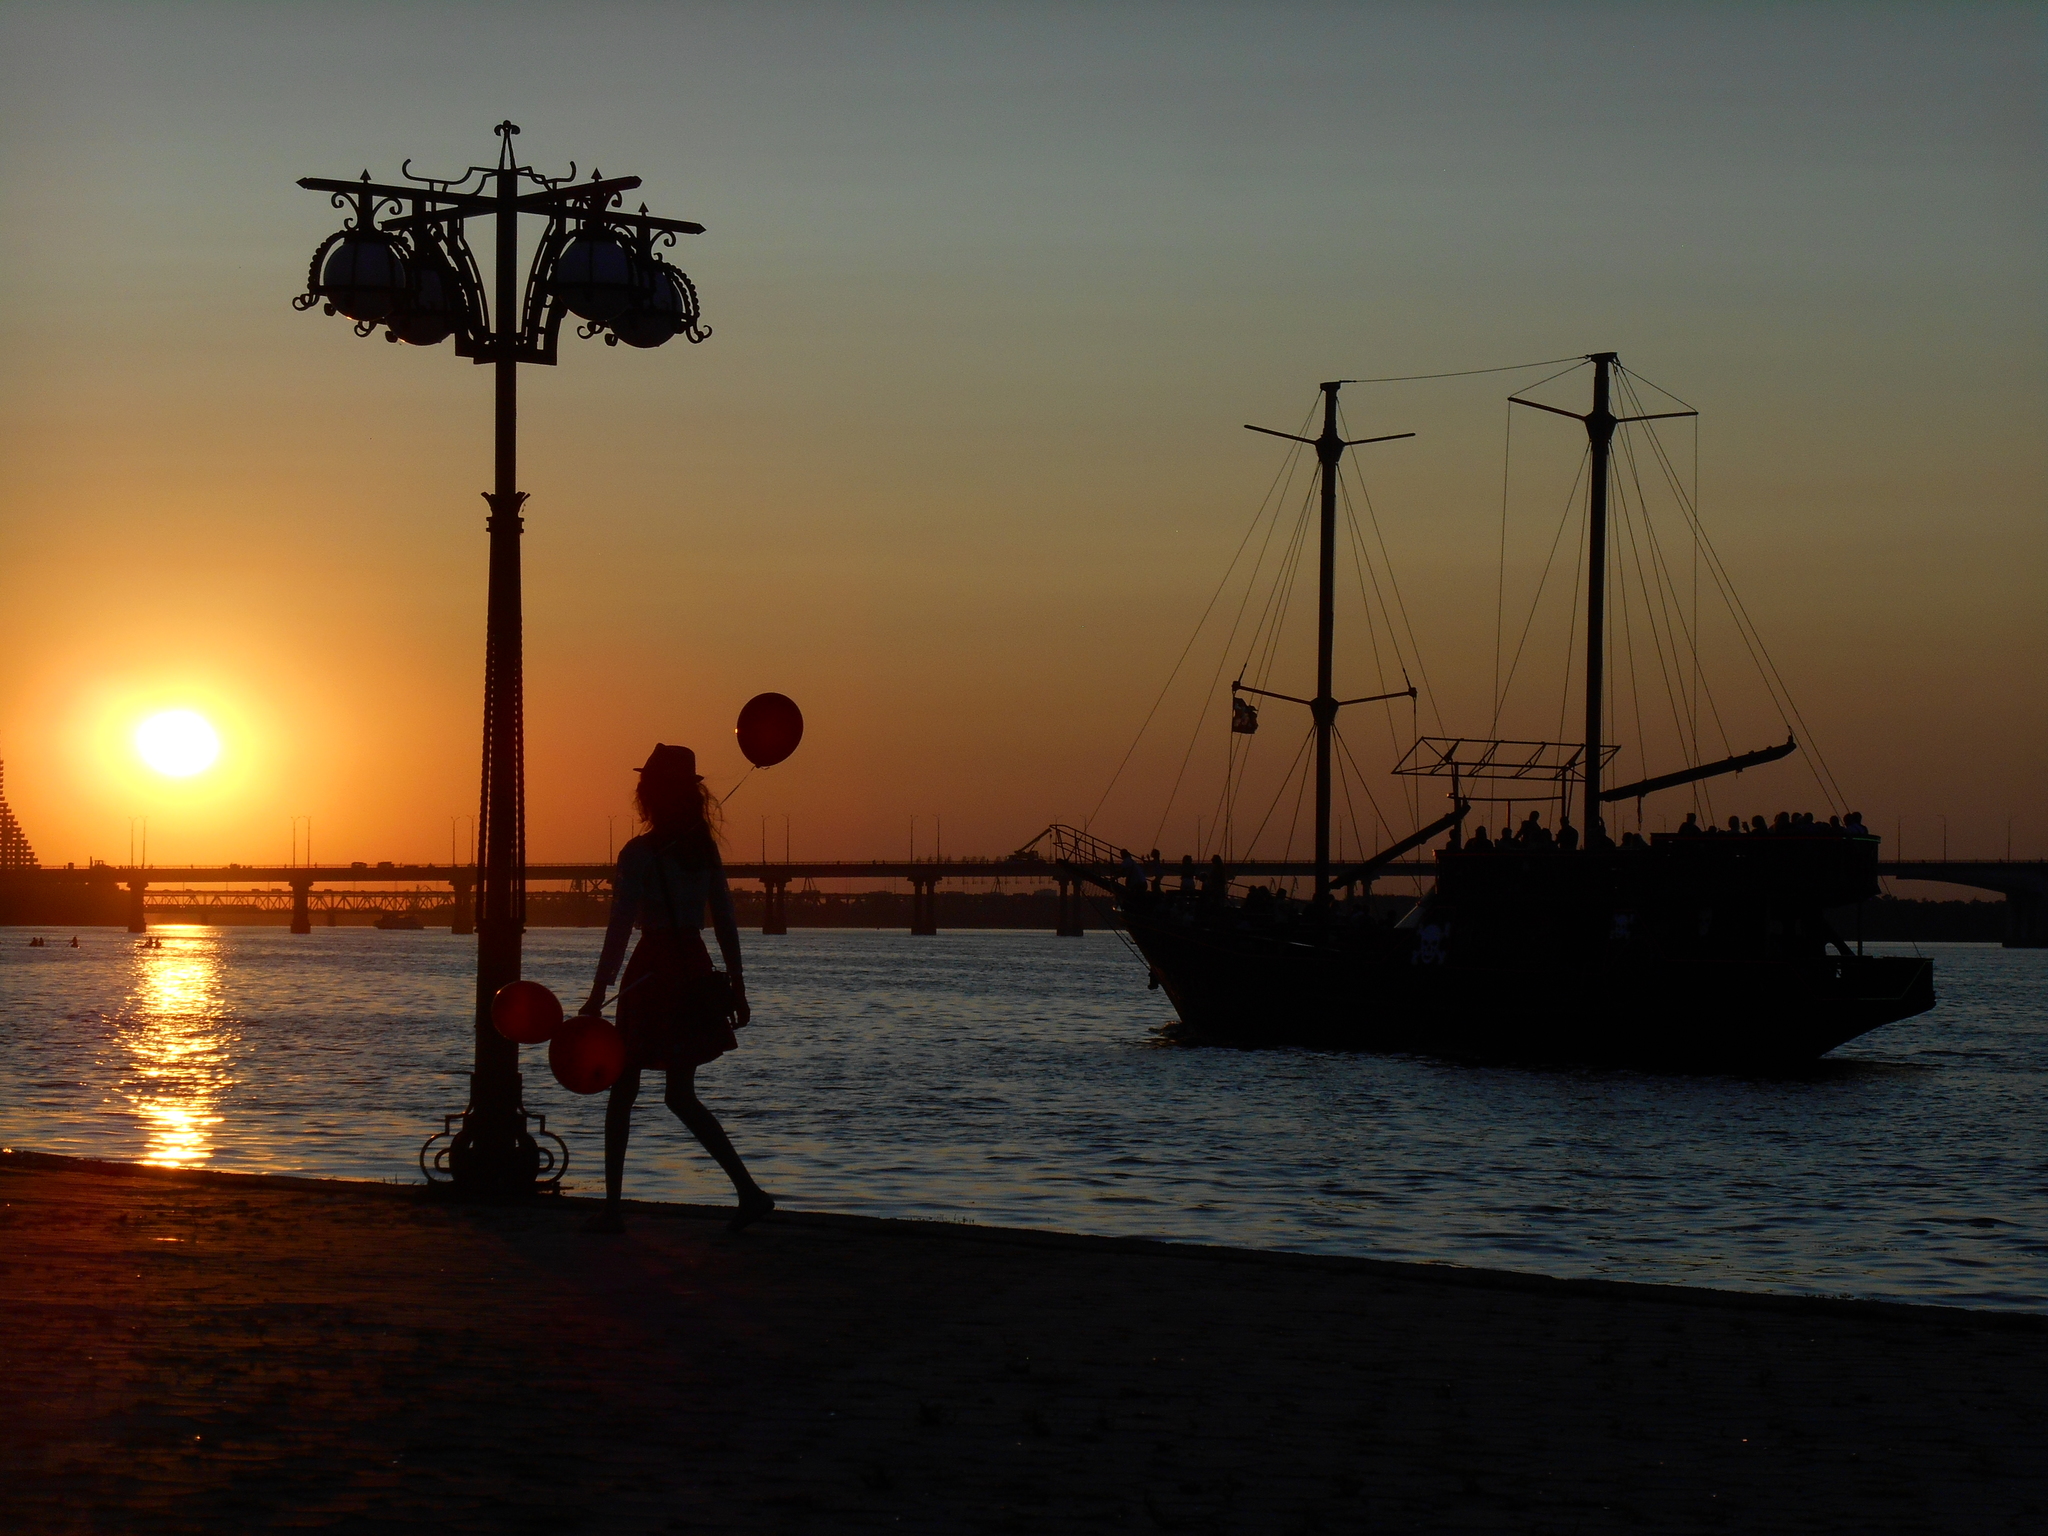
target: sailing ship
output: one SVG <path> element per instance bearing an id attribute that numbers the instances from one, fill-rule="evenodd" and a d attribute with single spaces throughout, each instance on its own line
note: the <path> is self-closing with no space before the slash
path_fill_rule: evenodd
<path id="1" fill-rule="evenodd" d="M 1368 858 L 1342 866 L 1332 860 L 1332 736 L 1344 706 L 1415 693 L 1340 700 L 1334 691 L 1334 569 L 1338 464 L 1351 446 L 1338 427 L 1338 382 L 1321 385 L 1322 431 L 1313 439 L 1277 432 L 1314 448 L 1320 470 L 1316 694 L 1309 699 L 1233 683 L 1233 730 L 1256 729 L 1254 696 L 1306 705 L 1314 726 L 1314 880 L 1306 904 L 1257 888 L 1235 895 L 1221 861 L 1203 889 L 1169 892 L 1126 854 L 1071 826 L 1050 829 L 1064 866 L 1114 899 L 1129 939 L 1178 1013 L 1174 1035 L 1198 1042 L 1416 1052 L 1463 1059 L 1766 1071 L 1811 1061 L 1858 1035 L 1933 1007 L 1933 967 L 1926 959 L 1865 956 L 1832 928 L 1825 914 L 1877 895 L 1878 842 L 1853 818 L 1846 829 L 1808 820 L 1767 830 L 1628 833 L 1619 844 L 1606 836 L 1602 808 L 1645 797 L 1773 762 L 1798 750 L 1797 739 L 1614 786 L 1602 780 L 1618 749 L 1604 740 L 1609 479 L 1617 426 L 1693 414 L 1692 410 L 1615 415 L 1616 354 L 1592 353 L 1592 407 L 1583 414 L 1511 395 L 1512 401 L 1582 421 L 1588 440 L 1583 739 L 1573 743 L 1419 736 L 1394 772 L 1444 782 L 1449 811 Z M 1521 799 L 1555 798 L 1566 810 L 1566 827 L 1516 842 L 1463 835 L 1475 801 L 1500 800 L 1502 786 Z M 1425 858 L 1432 886 L 1397 923 L 1376 920 L 1367 901 L 1339 899 L 1441 836 L 1446 841 Z M 1582 819 L 1567 831 L 1574 799 Z"/>

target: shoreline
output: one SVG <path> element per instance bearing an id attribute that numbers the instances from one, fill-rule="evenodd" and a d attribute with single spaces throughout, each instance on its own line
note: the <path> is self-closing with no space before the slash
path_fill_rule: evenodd
<path id="1" fill-rule="evenodd" d="M 1795 1313 L 1811 1309 L 1930 1322 L 1956 1315 L 2048 1336 L 2048 1312 L 1659 1282 L 1559 1276 L 1490 1267 L 1206 1243 L 1177 1239 L 1114 1236 L 933 1218 L 889 1217 L 782 1207 L 772 1217 L 777 1224 L 875 1235 L 902 1240 L 960 1241 L 1051 1250 L 1263 1265 L 1540 1296 L 1604 1298 L 1654 1304 Z M 419 1180 L 379 1180 L 167 1166 L 0 1147 L 0 1175 L 11 1167 L 232 1186 L 254 1181 L 299 1192 L 368 1192 L 426 1203 L 457 1202 Z M 731 1208 L 690 1202 L 624 1200 L 628 1216 L 725 1222 Z M 531 1205 L 505 1208 L 573 1211 L 578 1218 L 602 1204 L 593 1194 L 537 1195 Z"/>
<path id="2" fill-rule="evenodd" d="M 480 1207 L 424 1197 L 417 1186 L 147 1167 L 15 1152 L 0 1155 L 0 1290 L 15 1325 L 0 1333 L 0 1403 L 15 1429 L 0 1445 L 12 1527 L 26 1532 L 336 1530 L 734 1532 L 1347 1531 L 1375 1527 L 1535 1531 L 2033 1531 L 2048 1523 L 2048 1321 L 2028 1314 L 1539 1276 L 1389 1261 L 795 1211 L 729 1237 L 723 1207 L 635 1204 L 620 1239 L 580 1233 L 587 1198 Z"/>

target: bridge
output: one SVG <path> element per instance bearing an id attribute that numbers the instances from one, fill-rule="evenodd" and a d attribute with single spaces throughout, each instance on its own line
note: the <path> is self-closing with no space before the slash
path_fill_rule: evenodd
<path id="1" fill-rule="evenodd" d="M 130 933 L 146 932 L 148 891 L 170 888 L 196 886 L 287 886 L 290 893 L 292 933 L 311 933 L 314 888 L 326 887 L 322 910 L 398 912 L 417 904 L 423 888 L 447 886 L 452 899 L 454 932 L 473 933 L 476 865 L 384 862 L 329 865 L 132 866 L 95 863 L 84 869 L 40 869 L 27 873 L 38 882 L 91 886 L 110 899 L 124 892 L 123 907 Z M 936 889 L 943 880 L 1040 880 L 1055 886 L 1059 896 L 1058 933 L 1080 933 L 1086 921 L 1081 882 L 1050 859 L 1011 856 L 1002 858 L 774 862 L 730 861 L 724 866 L 729 880 L 759 882 L 764 894 L 762 933 L 787 933 L 787 893 L 792 882 L 901 880 L 911 885 L 912 934 L 936 934 Z M 524 873 L 528 886 L 550 882 L 577 891 L 608 892 L 614 867 L 611 863 L 529 863 Z M 1228 865 L 1232 878 L 1271 878 L 1313 875 L 1313 865 L 1304 861 L 1244 860 Z M 194 906 L 218 906 L 232 893 L 239 907 L 283 905 L 284 892 L 245 890 L 212 894 Z M 1420 862 L 1387 866 L 1382 876 L 1428 875 Z M 411 886 L 411 892 L 371 893 L 333 889 L 365 885 Z M 1171 875 L 1178 865 L 1162 865 Z"/>
<path id="2" fill-rule="evenodd" d="M 104 901 L 124 905 L 129 932 L 147 931 L 146 892 L 181 886 L 287 887 L 294 933 L 311 933 L 314 890 L 321 887 L 321 906 L 328 911 L 402 911 L 417 903 L 425 889 L 447 888 L 454 932 L 472 933 L 476 866 L 386 862 L 337 865 L 127 866 L 95 863 L 82 869 L 11 870 L 11 879 L 92 888 Z M 911 933 L 937 934 L 937 887 L 947 880 L 1036 880 L 1055 886 L 1059 894 L 1057 932 L 1078 934 L 1086 924 L 1086 908 L 1080 882 L 1053 861 L 1033 856 L 859 861 L 729 862 L 725 867 L 730 880 L 759 883 L 763 893 L 762 933 L 787 933 L 788 891 L 793 881 L 904 881 L 911 886 Z M 1878 863 L 1878 874 L 1895 880 L 1942 883 L 1998 892 L 2006 899 L 2006 948 L 2048 948 L 2048 860 L 1891 860 Z M 611 863 L 530 863 L 525 870 L 528 885 L 554 884 L 593 894 L 609 892 Z M 1310 877 L 1315 867 L 1305 860 L 1232 861 L 1227 867 L 1233 879 Z M 1378 878 L 1428 877 L 1434 872 L 1429 860 L 1390 863 Z M 234 891 L 240 905 L 283 905 L 285 891 Z M 360 886 L 410 886 L 412 891 L 360 892 Z M 193 905 L 220 905 L 230 893 L 221 892 Z M 1177 860 L 1159 866 L 1170 882 L 1178 872 Z"/>
<path id="3" fill-rule="evenodd" d="M 1879 875 L 1899 880 L 1935 882 L 1998 892 L 2006 898 L 2007 926 L 2005 948 L 2048 948 L 2048 860 L 2007 860 L 1905 860 L 1879 861 Z"/>

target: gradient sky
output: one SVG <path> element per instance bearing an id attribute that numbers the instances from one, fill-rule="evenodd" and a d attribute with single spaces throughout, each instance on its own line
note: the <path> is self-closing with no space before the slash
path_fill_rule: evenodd
<path id="1" fill-rule="evenodd" d="M 1835 773 L 1875 827 L 1931 854 L 1945 814 L 1953 852 L 2046 854 L 2043 12 L 1995 6 L 1172 6 L 93 5 L 0 5 L 0 549 L 0 742 L 8 796 L 45 863 L 127 856 L 129 817 L 148 816 L 154 862 L 282 859 L 293 814 L 312 814 L 321 861 L 446 856 L 450 816 L 476 808 L 490 376 L 451 354 L 390 346 L 288 305 L 335 213 L 294 179 L 485 161 L 506 115 L 535 165 L 642 175 L 650 207 L 710 227 L 682 251 L 716 336 L 643 354 L 564 337 L 562 366 L 523 373 L 530 844 L 537 858 L 598 856 L 652 739 L 696 743 L 715 783 L 738 778 L 732 715 L 764 688 L 797 697 L 811 725 L 803 750 L 731 802 L 732 851 L 754 853 L 760 816 L 790 817 L 797 856 L 896 856 L 913 817 L 944 816 L 948 852 L 995 851 L 1094 808 L 1281 460 L 1239 423 L 1297 424 L 1320 378 L 1437 372 L 1609 349 L 1699 407 L 1703 513 Z M 1348 392 L 1354 430 L 1420 432 L 1364 465 L 1445 725 L 1480 732 L 1490 711 L 1505 395 L 1522 375 Z M 175 784 L 137 765 L 127 738 L 143 713 L 176 705 L 207 712 L 225 740 L 219 768 Z M 1556 516 L 1536 427 L 1519 421 L 1512 543 Z M 1095 823 L 1112 838 L 1150 838 L 1164 780 L 1148 759 Z M 1746 779 L 1741 810 L 1818 803 L 1791 764 Z M 1780 735 L 1757 695 L 1745 747 Z M 1191 799 L 1164 834 L 1174 852 L 1193 834 Z"/>

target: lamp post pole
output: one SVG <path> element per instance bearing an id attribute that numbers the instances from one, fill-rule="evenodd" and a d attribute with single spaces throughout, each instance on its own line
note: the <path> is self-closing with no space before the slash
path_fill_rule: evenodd
<path id="1" fill-rule="evenodd" d="M 504 133 L 505 151 L 495 177 L 495 298 L 489 348 L 495 383 L 494 490 L 487 495 L 488 569 L 486 655 L 480 817 L 484 848 L 477 892 L 477 962 L 474 1027 L 475 1047 L 469 1112 L 449 1151 L 449 1171 L 458 1184 L 484 1191 L 531 1189 L 539 1169 L 539 1149 L 526 1130 L 518 1047 L 492 1026 L 492 1002 L 500 988 L 520 978 L 524 922 L 522 506 L 527 497 L 517 489 L 518 297 L 517 271 L 518 171 L 510 165 L 511 134 Z"/>
<path id="2" fill-rule="evenodd" d="M 473 1064 L 469 1101 L 421 1150 L 422 1171 L 468 1196 L 495 1198 L 528 1194 L 550 1172 L 557 1183 L 565 1165 L 537 1143 L 524 1102 L 518 1047 L 493 1025 L 492 1004 L 500 989 L 520 977 L 525 910 L 521 544 L 525 493 L 517 488 L 518 369 L 521 362 L 553 365 L 560 326 L 571 313 L 587 321 L 578 334 L 641 348 L 661 345 L 676 335 L 703 341 L 694 285 L 653 251 L 655 243 L 702 231 L 702 225 L 616 211 L 622 191 L 639 186 L 639 178 L 548 178 L 517 162 L 510 121 L 498 125 L 499 161 L 448 180 L 406 174 L 410 186 L 306 178 L 299 185 L 328 193 L 355 217 L 315 251 L 300 310 L 325 300 L 327 311 L 355 319 L 360 336 L 387 326 L 387 339 L 429 347 L 453 336 L 457 353 L 493 366 L 495 391 L 494 490 L 485 493 L 489 546 L 483 736 L 475 900 L 477 947 Z M 492 220 L 496 246 L 490 296 L 462 230 L 470 218 Z M 522 213 L 549 219 L 522 295 L 517 228 Z M 377 220 L 387 206 L 402 216 Z"/>

